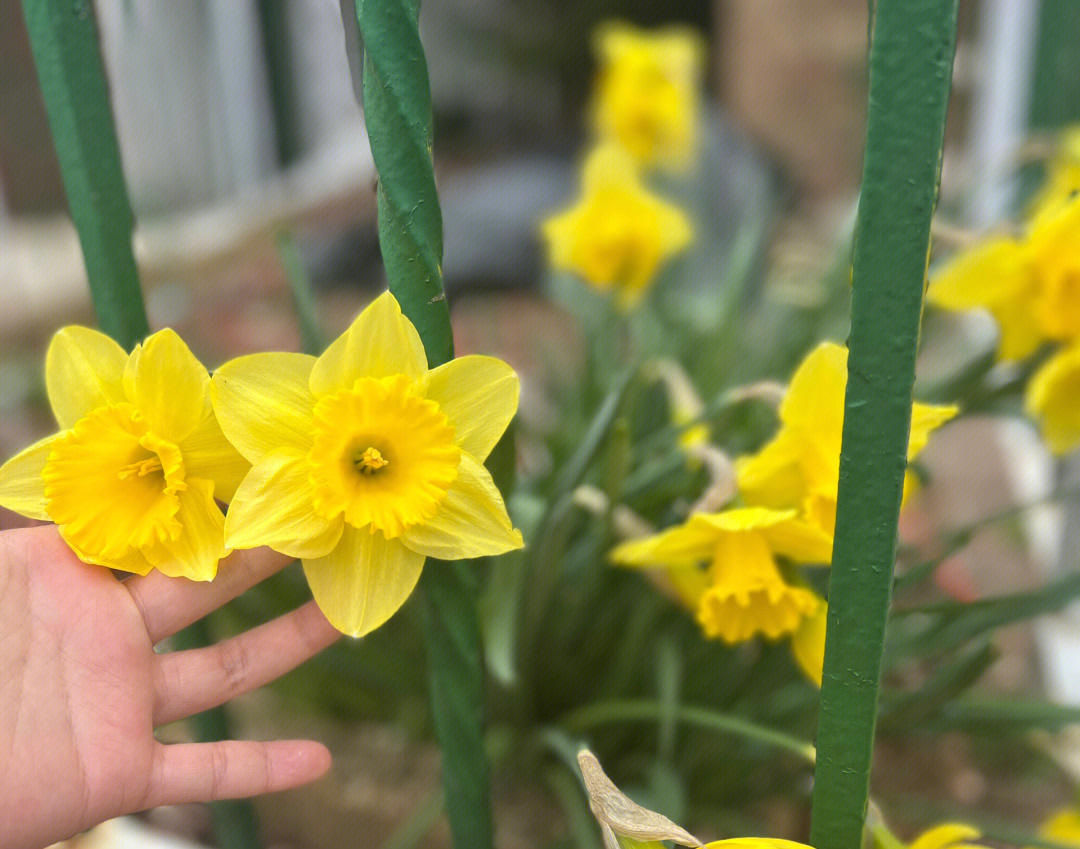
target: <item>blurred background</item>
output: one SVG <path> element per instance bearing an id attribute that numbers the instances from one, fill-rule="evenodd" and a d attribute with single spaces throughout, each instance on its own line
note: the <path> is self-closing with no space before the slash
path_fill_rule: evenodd
<path id="1" fill-rule="evenodd" d="M 599 23 L 615 17 L 647 28 L 680 22 L 700 32 L 707 45 L 698 236 L 703 263 L 743 269 L 748 297 L 783 312 L 802 339 L 843 338 L 844 289 L 824 279 L 844 281 L 865 133 L 867 4 L 861 0 L 620 0 L 427 0 L 421 18 L 435 108 L 435 159 L 445 224 L 445 273 L 459 353 L 489 353 L 507 359 L 523 377 L 519 476 L 543 480 L 559 449 L 538 447 L 565 414 L 566 381 L 587 355 L 572 307 L 546 296 L 541 221 L 575 197 L 595 65 L 591 36 Z M 253 350 L 297 350 L 301 343 L 288 276 L 309 278 L 319 323 L 332 338 L 384 284 L 376 235 L 375 180 L 359 102 L 360 43 L 351 2 L 330 0 L 96 0 L 95 8 L 131 201 L 136 215 L 135 244 L 152 327 L 174 326 L 208 366 Z M 408 608 L 394 625 L 353 646 L 339 646 L 274 689 L 242 699 L 231 711 L 236 733 L 259 737 L 305 734 L 325 739 L 336 757 L 333 775 L 318 785 L 254 803 L 266 846 L 303 847 L 449 845 L 439 814 L 438 755 L 429 734 L 421 647 Z M 1080 5 L 1070 0 L 964 0 L 944 159 L 940 234 L 960 238 L 1013 216 L 1031 179 L 1018 164 L 1047 134 L 1080 120 Z M 50 334 L 65 323 L 93 323 L 78 240 L 69 218 L 19 1 L 0 0 L 0 458 L 53 430 L 40 368 Z M 874 778 L 875 793 L 898 822 L 917 825 L 956 809 L 977 808 L 1014 826 L 1032 826 L 1071 795 L 1080 749 L 1024 732 L 1022 744 L 998 727 L 943 723 L 936 738 L 884 731 Z M 655 729 L 636 726 L 600 740 L 614 778 L 685 817 L 694 833 L 804 837 L 809 777 L 802 766 L 714 742 L 695 753 L 693 738 L 655 744 Z M 1051 459 L 1029 422 L 991 410 L 949 425 L 925 452 L 931 481 L 903 522 L 906 542 L 930 547 L 980 519 L 1080 483 L 1077 461 Z M 585 702 L 573 693 L 582 669 L 558 672 L 536 668 L 524 695 L 510 674 L 492 682 L 497 842 L 506 848 L 579 845 L 583 807 L 546 734 L 577 740 L 558 719 Z M 1042 506 L 972 533 L 969 546 L 937 570 L 935 592 L 963 601 L 1025 591 L 1077 567 L 1078 511 L 1068 504 Z M 974 677 L 982 691 L 1080 705 L 1080 611 L 1069 609 L 994 633 L 995 660 Z M 610 684 L 614 696 L 656 689 L 653 651 L 678 654 L 681 679 L 692 680 L 710 657 L 682 649 L 696 638 L 691 620 L 655 601 L 666 636 L 623 646 L 626 682 Z M 929 390 L 965 350 L 987 344 L 987 320 L 928 315 L 920 379 Z M 296 575 L 226 611 L 214 625 L 223 634 L 297 603 L 306 590 Z M 770 703 L 774 722 L 811 732 L 814 691 L 757 687 L 755 698 Z M 188 841 L 212 840 L 207 811 L 185 808 L 154 811 L 142 820 Z M 784 354 L 767 346 L 739 378 L 786 380 L 808 344 Z M 707 398 L 729 386 L 739 366 L 699 362 L 693 379 Z M 892 680 L 894 694 L 916 692 L 924 679 L 910 669 Z M 124 835 L 108 831 L 82 838 L 89 845 L 123 845 Z M 575 556 L 603 565 L 602 549 L 583 545 Z M 618 575 L 619 589 L 632 594 L 637 576 Z M 0 510 L 0 528 L 25 521 Z"/>

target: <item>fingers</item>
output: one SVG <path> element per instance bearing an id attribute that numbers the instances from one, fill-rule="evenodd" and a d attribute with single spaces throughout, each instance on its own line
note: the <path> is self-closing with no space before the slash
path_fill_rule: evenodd
<path id="1" fill-rule="evenodd" d="M 158 745 L 148 792 L 141 804 L 143 808 L 240 798 L 288 789 L 313 781 L 327 772 L 331 762 L 330 753 L 322 744 L 312 741 L 287 741 L 265 742 L 224 741 L 214 743 Z"/>
<path id="2" fill-rule="evenodd" d="M 334 642 L 341 634 L 329 624 L 314 602 L 309 602 L 299 608 L 270 622 L 213 646 L 158 655 L 154 660 L 155 705 L 153 723 L 158 726 L 186 717 L 215 706 L 276 679 Z"/>
<path id="3" fill-rule="evenodd" d="M 211 582 L 195 582 L 180 578 L 169 578 L 156 571 L 144 576 L 136 576 L 124 582 L 143 617 L 151 642 L 155 644 L 201 618 L 256 584 L 288 565 L 293 559 L 264 548 L 236 551 L 220 562 L 217 577 Z"/>

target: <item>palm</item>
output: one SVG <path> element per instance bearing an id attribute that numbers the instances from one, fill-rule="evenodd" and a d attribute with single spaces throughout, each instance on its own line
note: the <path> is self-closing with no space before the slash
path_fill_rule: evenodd
<path id="1" fill-rule="evenodd" d="M 12 847 L 32 846 L 62 838 L 109 817 L 161 804 L 246 795 L 292 786 L 320 775 L 328 765 L 325 750 L 312 743 L 239 743 L 165 746 L 154 740 L 153 727 L 199 711 L 276 677 L 337 637 L 311 604 L 214 648 L 168 654 L 155 654 L 154 644 L 282 565 L 282 560 L 262 551 L 223 560 L 221 577 L 211 586 L 153 575 L 120 583 L 106 570 L 78 562 L 52 527 L 8 532 L 0 536 L 0 763 L 0 823 L 25 822 L 26 833 L 6 836 Z"/>

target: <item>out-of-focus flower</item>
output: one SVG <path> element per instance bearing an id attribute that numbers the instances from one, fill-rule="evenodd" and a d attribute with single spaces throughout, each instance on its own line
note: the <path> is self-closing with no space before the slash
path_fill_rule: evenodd
<path id="1" fill-rule="evenodd" d="M 602 139 L 616 142 L 645 167 L 664 166 L 681 170 L 688 165 L 694 152 L 698 120 L 698 105 L 705 51 L 701 35 L 685 27 L 670 27 L 652 32 L 639 29 L 623 22 L 610 22 L 598 29 L 594 43 L 600 66 L 592 112 L 594 126 Z"/>
<path id="2" fill-rule="evenodd" d="M 797 368 L 779 411 L 781 426 L 776 436 L 757 453 L 736 461 L 739 490 L 746 503 L 778 510 L 796 510 L 800 519 L 831 540 L 834 530 L 847 370 L 847 348 L 826 341 L 813 350 Z M 934 406 L 914 403 L 907 458 L 912 459 L 924 448 L 931 432 L 958 413 L 954 406 Z M 910 471 L 905 479 L 905 496 L 915 483 Z"/>
<path id="3" fill-rule="evenodd" d="M 168 328 L 151 335 L 129 355 L 106 334 L 73 325 L 55 333 L 46 356 L 46 383 L 52 409 L 62 430 L 21 452 L 0 468 L 0 504 L 28 517 L 56 523 L 63 538 L 82 561 L 144 575 L 154 568 L 169 576 L 204 581 L 214 578 L 219 559 L 227 553 L 223 538 L 224 517 L 214 498 L 229 501 L 249 465 L 224 438 L 210 405 L 210 376 L 177 334 Z"/>
<path id="4" fill-rule="evenodd" d="M 1005 360 L 1025 358 L 1046 341 L 1066 342 L 1080 337 L 1080 200 L 1080 196 L 1047 207 L 1034 218 L 1021 239 L 1000 236 L 991 238 L 956 256 L 936 276 L 928 291 L 928 300 L 942 308 L 954 310 L 984 308 L 992 314 L 1000 326 L 999 356 Z"/>
<path id="5" fill-rule="evenodd" d="M 701 564 L 706 562 L 706 581 L 696 580 L 700 592 L 692 598 L 692 583 L 676 584 L 676 591 L 696 606 L 696 616 L 706 636 L 734 643 L 750 639 L 759 633 L 771 639 L 794 632 L 804 618 L 817 610 L 819 599 L 811 590 L 785 582 L 775 559 L 778 553 L 800 563 L 821 563 L 832 541 L 805 524 L 794 520 L 794 511 L 774 511 L 761 508 L 737 508 L 713 514 L 693 514 L 684 524 L 672 527 L 653 536 L 620 544 L 610 553 L 613 561 L 624 566 L 667 567 L 672 573 L 681 569 L 701 575 Z"/>
<path id="6" fill-rule="evenodd" d="M 1038 836 L 1046 841 L 1068 846 L 1075 846 L 1080 847 L 1080 808 L 1071 805 L 1057 809 L 1042 822 L 1039 828 Z"/>
<path id="7" fill-rule="evenodd" d="M 1046 179 L 1031 204 L 1031 217 L 1034 218 L 1061 207 L 1073 199 L 1080 190 L 1080 126 L 1074 125 L 1064 129 L 1059 133 L 1054 154 L 1047 165 Z"/>
<path id="8" fill-rule="evenodd" d="M 301 559 L 313 596 L 330 622 L 342 632 L 358 637 L 383 624 L 405 601 L 417 582 L 426 556 L 454 559 L 494 555 L 522 546 L 521 534 L 512 526 L 501 496 L 482 464 L 518 408 L 519 382 L 515 372 L 502 360 L 480 356 L 465 356 L 429 371 L 421 339 L 390 292 L 377 298 L 319 358 L 299 354 L 265 353 L 241 357 L 222 366 L 213 376 L 213 404 L 227 436 L 254 465 L 238 489 L 226 521 L 226 539 L 234 549 L 264 545 Z"/>
<path id="9" fill-rule="evenodd" d="M 1030 379 L 1026 388 L 1025 408 L 1027 413 L 1039 423 L 1046 443 L 1054 453 L 1065 454 L 1080 445 L 1080 341 L 1070 347 L 1060 350 L 1044 363 Z"/>
<path id="10" fill-rule="evenodd" d="M 982 845 L 970 842 L 980 838 L 982 833 L 971 825 L 960 823 L 945 823 L 933 827 L 922 833 L 908 845 L 908 849 L 986 849 Z"/>
<path id="11" fill-rule="evenodd" d="M 542 226 L 548 244 L 550 263 L 554 268 L 575 273 L 599 290 L 614 293 L 620 306 L 631 307 L 652 283 L 663 262 L 686 247 L 692 236 L 689 221 L 679 209 L 649 192 L 642 183 L 631 160 L 617 147 L 606 145 L 593 150 L 584 163 L 582 197 L 576 205 L 548 219 Z"/>

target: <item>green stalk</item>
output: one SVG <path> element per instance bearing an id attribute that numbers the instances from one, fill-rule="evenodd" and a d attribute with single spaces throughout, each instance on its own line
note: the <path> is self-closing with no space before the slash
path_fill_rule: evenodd
<path id="1" fill-rule="evenodd" d="M 419 0 L 356 0 L 357 17 L 364 46 L 363 92 L 365 119 L 379 182 L 377 194 L 380 244 L 391 290 L 419 332 L 432 368 L 453 358 L 453 339 L 442 282 L 442 221 L 432 162 L 432 109 L 427 66 L 418 30 Z M 422 573 L 420 590 L 429 666 L 433 720 L 443 759 L 442 768 L 448 818 L 454 845 L 460 849 L 488 849 L 492 844 L 489 770 L 483 744 L 483 674 L 474 566 L 466 562 L 445 563 L 430 561 Z"/>
<path id="2" fill-rule="evenodd" d="M 858 849 L 862 844 L 885 626 L 888 613 L 911 414 L 914 368 L 924 291 L 932 214 L 936 203 L 945 119 L 955 47 L 957 0 L 879 0 L 873 7 L 867 140 L 853 263 L 852 314 L 835 540 L 831 578 L 810 841 L 818 849 Z"/>
<path id="3" fill-rule="evenodd" d="M 96 24 L 90 0 L 24 0 L 23 9 L 70 211 L 81 242 L 92 299 L 101 329 L 129 351 L 150 333 L 131 242 L 133 219 L 124 180 L 105 72 L 99 50 Z M 260 844 L 254 810 L 244 800 L 211 803 L 216 843 L 224 849 L 256 849 Z M 216 708 L 193 719 L 197 737 L 206 742 L 226 737 L 229 721 L 223 708 Z M 205 622 L 199 622 L 177 637 L 178 648 L 205 645 L 210 640 Z"/>
<path id="4" fill-rule="evenodd" d="M 96 23 L 89 0 L 24 0 L 23 10 L 72 219 L 79 234 L 93 301 L 101 329 L 129 350 L 149 333 L 131 242 L 133 218 L 127 195 L 105 74 L 99 51 Z"/>

